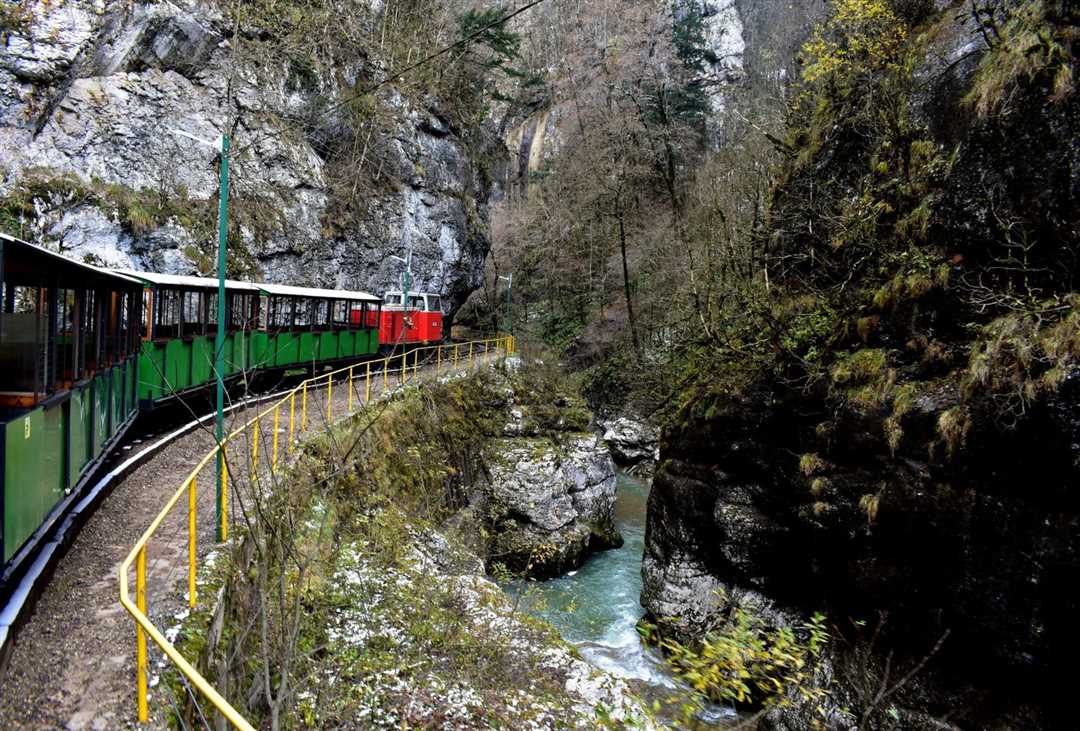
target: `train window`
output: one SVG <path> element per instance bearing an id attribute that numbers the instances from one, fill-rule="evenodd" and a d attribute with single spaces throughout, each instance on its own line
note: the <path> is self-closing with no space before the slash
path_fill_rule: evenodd
<path id="1" fill-rule="evenodd" d="M 233 330 L 246 330 L 252 326 L 254 318 L 253 307 L 255 300 L 254 295 L 244 294 L 235 294 L 227 295 L 226 301 L 229 305 L 231 297 L 231 305 L 228 319 Z"/>
<path id="2" fill-rule="evenodd" d="M 205 326 L 204 299 L 203 293 L 188 291 L 182 293 L 182 312 L 183 336 L 202 334 Z"/>
<path id="3" fill-rule="evenodd" d="M 296 298 L 289 298 L 293 304 L 295 315 L 293 319 L 293 325 L 296 327 L 306 328 L 310 323 L 311 312 L 310 311 L 310 301 Z"/>
<path id="4" fill-rule="evenodd" d="M 58 307 L 56 323 L 56 355 L 58 367 L 58 377 L 63 384 L 69 385 L 77 379 L 77 356 L 79 332 L 76 319 L 76 294 L 74 290 L 61 289 L 57 292 L 58 300 Z"/>
<path id="5" fill-rule="evenodd" d="M 269 297 L 269 327 L 276 330 L 287 329 L 293 324 L 293 303 L 291 298 L 283 297 Z"/>
<path id="6" fill-rule="evenodd" d="M 120 295 L 114 292 L 108 292 L 104 300 L 107 308 L 104 325 L 104 352 L 106 363 L 111 364 L 119 357 L 120 311 Z"/>
<path id="7" fill-rule="evenodd" d="M 153 325 L 153 290 L 145 289 L 143 295 L 143 314 L 141 326 L 141 337 L 146 340 L 151 336 Z"/>
<path id="8" fill-rule="evenodd" d="M 178 337 L 180 328 L 180 312 L 181 302 L 180 293 L 176 290 L 165 288 L 157 288 L 155 292 L 154 321 L 154 337 L 162 339 Z"/>
<path id="9" fill-rule="evenodd" d="M 338 328 L 347 328 L 349 324 L 350 303 L 342 300 L 337 300 L 332 303 L 332 317 L 333 325 Z"/>
<path id="10" fill-rule="evenodd" d="M 441 297 L 434 295 L 427 295 L 427 311 L 441 311 Z"/>
<path id="11" fill-rule="evenodd" d="M 42 291 L 36 287 L 13 286 L 6 284 L 4 288 L 3 307 L 3 327 L 0 331 L 0 390 L 39 393 L 44 354 L 42 346 L 43 324 L 38 305 Z"/>
<path id="12" fill-rule="evenodd" d="M 97 369 L 100 351 L 100 320 L 98 291 L 93 290 L 86 290 L 84 298 L 84 303 L 81 314 L 83 341 L 83 358 L 87 371 L 92 372 Z"/>
<path id="13" fill-rule="evenodd" d="M 424 310 L 424 296 L 418 296 L 410 295 L 409 300 L 409 309 Z"/>
<path id="14" fill-rule="evenodd" d="M 326 300 L 316 300 L 314 303 L 314 317 L 313 324 L 315 329 L 326 329 L 329 323 L 330 307 L 330 302 Z"/>
<path id="15" fill-rule="evenodd" d="M 384 304 L 391 305 L 400 305 L 402 300 L 402 293 L 386 293 L 384 296 Z"/>

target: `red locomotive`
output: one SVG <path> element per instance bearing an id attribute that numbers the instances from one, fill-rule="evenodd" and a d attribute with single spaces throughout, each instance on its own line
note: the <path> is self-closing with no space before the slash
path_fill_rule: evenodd
<path id="1" fill-rule="evenodd" d="M 379 339 L 381 347 L 388 348 L 403 345 L 428 344 L 443 342 L 443 318 L 440 296 L 436 294 L 409 292 L 408 308 L 403 306 L 403 293 L 399 291 L 389 291 L 384 294 L 381 312 L 369 310 L 368 315 L 371 327 L 375 325 L 374 318 L 378 315 Z M 358 317 L 359 313 L 355 311 L 353 317 Z"/>

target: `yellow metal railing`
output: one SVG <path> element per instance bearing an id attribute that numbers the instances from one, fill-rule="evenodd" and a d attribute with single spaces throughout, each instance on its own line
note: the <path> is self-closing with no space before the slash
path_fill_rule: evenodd
<path id="1" fill-rule="evenodd" d="M 469 371 L 491 353 L 504 356 L 515 352 L 513 335 L 499 338 L 458 344 L 431 346 L 405 351 L 398 355 L 353 365 L 306 379 L 229 434 L 206 454 L 181 484 L 133 547 L 118 569 L 120 603 L 135 620 L 137 658 L 136 681 L 138 720 L 143 723 L 149 720 L 147 635 L 159 647 L 196 690 L 236 728 L 254 731 L 252 725 L 207 681 L 150 620 L 147 613 L 146 590 L 147 545 L 175 506 L 187 495 L 188 521 L 188 601 L 191 609 L 197 606 L 196 578 L 198 566 L 197 539 L 197 504 L 199 477 L 203 469 L 214 464 L 219 453 L 243 435 L 252 434 L 249 449 L 253 477 L 257 470 L 259 426 L 263 417 L 272 416 L 274 428 L 269 466 L 271 473 L 277 472 L 280 458 L 278 432 L 283 408 L 288 412 L 288 448 L 291 453 L 295 439 L 308 430 L 308 393 L 324 385 L 326 393 L 326 427 L 332 423 L 334 379 L 345 380 L 349 390 L 346 416 L 353 413 L 355 369 L 364 368 L 364 405 L 370 402 L 372 372 L 382 371 L 383 393 L 388 391 L 390 370 L 400 365 L 399 376 L 401 385 L 418 380 L 421 366 L 434 364 L 436 378 L 460 372 L 458 363 L 465 363 Z M 228 460 L 223 458 L 221 528 L 222 539 L 228 536 L 227 488 L 228 478 Z M 129 596 L 128 573 L 135 563 L 135 602 Z M 299 416 L 296 407 L 298 393 L 301 401 Z"/>

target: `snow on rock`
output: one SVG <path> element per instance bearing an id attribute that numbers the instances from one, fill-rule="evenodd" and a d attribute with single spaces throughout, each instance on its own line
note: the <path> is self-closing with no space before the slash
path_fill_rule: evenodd
<path id="1" fill-rule="evenodd" d="M 355 543 L 345 548 L 332 584 L 335 609 L 329 623 L 329 657 L 321 664 L 320 689 L 305 688 L 308 697 L 333 698 L 333 689 L 344 682 L 349 689 L 345 718 L 317 718 L 322 723 L 352 722 L 367 728 L 396 728 L 407 718 L 409 724 L 435 728 L 472 728 L 479 724 L 528 729 L 584 729 L 597 727 L 596 709 L 602 707 L 611 718 L 629 728 L 654 728 L 626 683 L 585 663 L 552 631 L 519 613 L 500 588 L 479 573 L 445 573 L 438 553 L 447 548 L 447 538 L 417 530 L 402 559 L 388 567 L 370 558 L 366 544 Z M 454 642 L 450 637 L 465 637 L 472 651 L 491 667 L 482 673 L 460 672 L 443 655 Z M 514 668 L 513 673 L 499 672 L 497 668 Z M 453 613 L 439 611 L 453 606 Z"/>

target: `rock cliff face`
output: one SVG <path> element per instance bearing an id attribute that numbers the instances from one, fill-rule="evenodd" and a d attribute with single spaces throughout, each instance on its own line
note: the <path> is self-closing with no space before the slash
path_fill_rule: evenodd
<path id="1" fill-rule="evenodd" d="M 798 74 L 794 57 L 813 22 L 822 17 L 827 6 L 826 0 L 806 0 L 796 4 L 762 0 L 710 0 L 702 3 L 702 38 L 707 58 L 698 83 L 706 90 L 711 113 L 707 120 L 710 143 L 719 145 L 731 120 L 731 99 L 753 84 L 759 91 L 772 93 Z M 514 116 L 506 120 L 505 143 L 511 154 L 508 166 L 507 186 L 510 191 L 525 191 L 529 174 L 539 171 L 545 162 L 557 153 L 568 135 L 579 134 L 572 121 L 574 100 L 554 98 L 520 117 Z M 663 28 L 675 23 L 674 3 L 655 5 L 657 12 L 666 14 Z"/>
<path id="2" fill-rule="evenodd" d="M 273 42 L 272 30 L 248 23 L 237 26 L 216 3 L 191 0 L 162 3 L 106 3 L 99 0 L 42 0 L 11 5 L 0 64 L 0 165 L 5 227 L 27 238 L 112 265 L 185 273 L 209 269 L 215 240 L 217 180 L 214 152 L 175 131 L 212 141 L 225 131 L 232 137 L 233 268 L 277 281 L 379 290 L 397 283 L 399 268 L 386 255 L 414 249 L 414 287 L 441 293 L 452 312 L 478 284 L 488 246 L 486 219 L 492 179 L 505 152 L 493 139 L 466 144 L 461 131 L 451 126 L 435 102 L 406 98 L 386 86 L 372 102 L 381 127 L 359 142 L 348 131 L 350 106 L 332 107 L 379 63 L 367 57 L 346 58 L 339 67 L 316 72 L 299 64 L 275 64 L 239 50 Z M 378 156 L 378 179 L 360 200 L 340 206 L 327 173 L 342 145 L 356 143 Z M 354 187 L 370 184 L 358 170 Z"/>
<path id="3" fill-rule="evenodd" d="M 788 388 L 772 374 L 754 373 L 688 407 L 661 440 L 661 460 L 649 501 L 642 603 L 667 630 L 690 639 L 717 623 L 733 605 L 753 605 L 762 597 L 787 612 L 825 611 L 848 640 L 858 633 L 848 620 L 884 621 L 878 647 L 897 673 L 932 655 L 917 681 L 889 700 L 903 727 L 930 728 L 941 722 L 903 714 L 916 707 L 965 727 L 1071 727 L 1067 685 L 1079 646 L 1072 623 L 1080 604 L 1080 431 L 1080 384 L 1074 274 L 1057 274 L 1061 262 L 1075 262 L 1079 101 L 1075 94 L 1053 103 L 1039 84 L 1014 89 L 1005 112 L 978 116 L 969 105 L 980 64 L 991 50 L 966 15 L 949 10 L 918 40 L 924 53 L 910 107 L 934 147 L 951 151 L 950 165 L 937 173 L 927 199 L 930 239 L 948 242 L 936 255 L 953 264 L 944 284 L 932 284 L 900 305 L 881 299 L 862 313 L 867 331 L 833 340 L 853 349 L 804 388 Z M 1047 300 L 1068 303 L 1046 326 L 982 297 L 996 297 L 991 271 L 1004 258 L 1001 223 L 1030 231 Z M 806 728 L 797 710 L 770 713 L 770 728 Z M 773 211 L 791 205 L 789 179 L 780 184 Z M 836 144 L 821 155 L 823 167 L 836 164 L 847 150 Z M 852 659 L 851 649 L 837 642 L 832 650 L 837 669 Z M 835 687 L 842 696 L 853 679 L 838 672 Z"/>
<path id="4" fill-rule="evenodd" d="M 604 443 L 592 434 L 571 434 L 556 441 L 546 437 L 508 438 L 494 445 L 496 457 L 490 468 L 490 487 L 486 492 L 486 514 L 493 527 L 490 561 L 502 563 L 512 571 L 523 571 L 536 576 L 556 576 L 581 566 L 588 553 L 622 545 L 613 521 L 616 480 L 611 458 Z"/>

